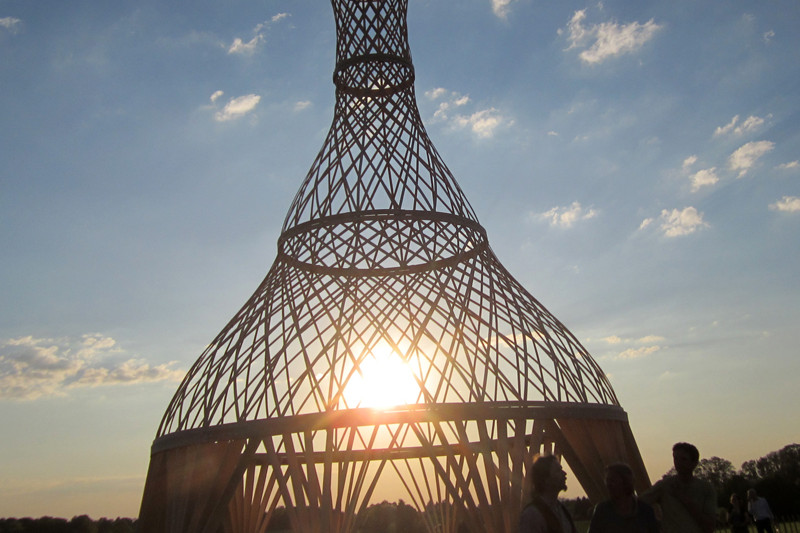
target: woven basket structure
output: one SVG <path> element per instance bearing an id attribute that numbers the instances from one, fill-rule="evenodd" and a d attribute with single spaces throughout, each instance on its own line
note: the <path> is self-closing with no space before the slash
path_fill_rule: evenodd
<path id="1" fill-rule="evenodd" d="M 627 419 L 606 376 L 576 337 L 509 274 L 494 254 L 473 209 L 427 135 L 416 104 L 406 22 L 407 0 L 332 0 L 337 31 L 334 117 L 326 140 L 291 205 L 279 238 L 277 258 L 261 284 L 193 365 L 168 406 L 155 438 L 140 514 L 142 532 L 264 532 L 277 507 L 284 507 L 294 532 L 338 533 L 356 531 L 359 514 L 386 483 L 396 488 L 396 494 L 422 511 L 427 528 L 432 531 L 513 532 L 530 485 L 525 479 L 536 454 L 553 453 L 565 460 L 591 500 L 604 497 L 603 467 L 622 460 L 633 466 L 640 488 L 650 484 Z"/>

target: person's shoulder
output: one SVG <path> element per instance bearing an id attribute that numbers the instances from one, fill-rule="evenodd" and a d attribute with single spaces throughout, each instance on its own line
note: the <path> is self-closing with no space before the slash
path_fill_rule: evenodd
<path id="1" fill-rule="evenodd" d="M 695 480 L 702 489 L 707 492 L 716 492 L 712 483 L 706 480 L 697 478 L 694 478 Z"/>
<path id="2" fill-rule="evenodd" d="M 637 512 L 641 515 L 648 517 L 652 516 L 655 517 L 655 513 L 653 507 L 647 502 L 637 498 Z"/>
<path id="3" fill-rule="evenodd" d="M 667 475 L 663 477 L 652 486 L 657 487 L 667 487 L 672 485 L 677 482 L 677 475 Z"/>
<path id="4" fill-rule="evenodd" d="M 613 503 L 609 500 L 604 500 L 595 505 L 593 510 L 593 514 L 598 515 L 607 512 L 612 509 Z"/>
<path id="5" fill-rule="evenodd" d="M 640 497 L 645 499 L 646 501 L 650 502 L 660 497 L 664 490 L 672 484 L 674 476 L 665 476 L 658 481 L 654 483 L 651 487 L 640 493 Z"/>
<path id="6" fill-rule="evenodd" d="M 592 522 L 602 522 L 608 520 L 608 518 L 614 514 L 613 505 L 610 500 L 605 500 L 595 505 L 592 514 L 591 518 Z"/>
<path id="7" fill-rule="evenodd" d="M 521 513 L 521 517 L 530 519 L 541 518 L 543 517 L 542 513 L 538 507 L 535 502 L 531 502 L 523 508 Z"/>
<path id="8" fill-rule="evenodd" d="M 529 503 L 522 511 L 520 515 L 520 531 L 533 533 L 546 530 L 546 523 L 543 515 L 534 503 Z"/>
<path id="9" fill-rule="evenodd" d="M 533 502 L 529 502 L 528 504 L 524 506 L 522 512 L 522 514 L 535 512 L 538 513 L 539 511 L 535 503 Z"/>

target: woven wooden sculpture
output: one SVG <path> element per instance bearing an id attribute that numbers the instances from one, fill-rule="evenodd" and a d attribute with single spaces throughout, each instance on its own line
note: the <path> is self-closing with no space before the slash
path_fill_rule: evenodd
<path id="1" fill-rule="evenodd" d="M 591 499 L 603 497 L 603 466 L 623 459 L 633 466 L 642 487 L 649 482 L 626 416 L 603 372 L 575 337 L 506 271 L 490 248 L 485 230 L 425 132 L 415 100 L 414 75 L 407 39 L 406 0 L 332 0 L 337 28 L 335 115 L 328 136 L 292 204 L 279 237 L 277 258 L 261 285 L 193 365 L 167 409 L 154 442 L 140 516 L 142 532 L 264 532 L 276 506 L 285 506 L 294 532 L 347 532 L 356 529 L 358 514 L 385 483 L 396 487 L 396 498 L 411 502 L 423 512 L 429 531 L 455 532 L 461 523 L 474 532 L 514 532 L 527 489 L 526 474 L 535 454 L 547 452 L 563 457 Z"/>

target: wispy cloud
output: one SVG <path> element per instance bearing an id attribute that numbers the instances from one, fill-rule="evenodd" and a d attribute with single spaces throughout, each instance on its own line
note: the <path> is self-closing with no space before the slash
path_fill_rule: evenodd
<path id="1" fill-rule="evenodd" d="M 650 344 L 665 341 L 664 337 L 656 335 L 649 335 L 638 338 L 622 338 L 617 335 L 612 335 L 599 339 L 611 345 L 616 345 L 624 343 L 629 344 L 633 343 L 638 344 Z"/>
<path id="2" fill-rule="evenodd" d="M 773 142 L 769 141 L 757 141 L 750 142 L 742 146 L 729 156 L 728 163 L 730 169 L 735 172 L 738 171 L 738 178 L 742 177 L 752 168 L 759 158 L 772 150 L 775 146 Z"/>
<path id="3" fill-rule="evenodd" d="M 518 0 L 491 0 L 492 8 L 493 13 L 498 17 L 503 19 L 507 18 L 508 12 L 509 14 L 511 4 Z"/>
<path id="4" fill-rule="evenodd" d="M 291 16 L 289 13 L 288 13 L 282 12 L 284 13 L 279 13 L 270 18 L 270 23 L 275 23 L 279 21 L 283 20 Z"/>
<path id="5" fill-rule="evenodd" d="M 215 113 L 214 117 L 216 121 L 221 122 L 233 120 L 241 117 L 253 111 L 260 101 L 261 96 L 253 94 L 233 98 L 226 103 L 222 110 Z M 215 95 L 221 91 L 216 91 Z"/>
<path id="6" fill-rule="evenodd" d="M 692 185 L 691 190 L 693 192 L 697 192 L 700 188 L 716 184 L 720 179 L 716 172 L 716 167 L 712 167 L 707 169 L 702 169 L 693 173 L 692 174 L 691 169 L 698 159 L 697 155 L 691 155 L 684 160 L 682 164 L 682 171 L 688 175 Z"/>
<path id="7" fill-rule="evenodd" d="M 577 200 L 568 206 L 560 207 L 554 207 L 540 214 L 531 214 L 535 218 L 547 221 L 551 227 L 570 228 L 577 222 L 593 218 L 597 215 L 597 211 L 592 208 L 583 208 Z"/>
<path id="8" fill-rule="evenodd" d="M 637 342 L 644 343 L 651 343 L 662 342 L 666 339 L 664 337 L 657 335 L 647 335 L 649 336 L 642 337 L 637 340 Z"/>
<path id="9" fill-rule="evenodd" d="M 425 92 L 426 97 L 432 100 L 436 100 L 444 96 L 448 93 L 447 89 L 439 87 Z"/>
<path id="10" fill-rule="evenodd" d="M 696 208 L 690 206 L 680 210 L 676 209 L 668 210 L 662 210 L 661 217 L 661 229 L 666 237 L 671 237 L 683 236 L 693 233 L 699 229 L 708 225 L 703 219 L 703 214 L 698 212 Z"/>
<path id="11" fill-rule="evenodd" d="M 496 129 L 505 123 L 506 119 L 494 108 L 483 109 L 467 116 L 460 115 L 454 118 L 453 122 L 457 127 L 469 129 L 480 138 L 491 138 L 495 133 Z"/>
<path id="12" fill-rule="evenodd" d="M 270 26 L 290 16 L 288 13 L 279 13 L 267 21 L 258 24 L 252 31 L 252 36 L 246 40 L 237 36 L 228 48 L 228 54 L 235 54 L 250 55 L 254 53 L 261 43 L 265 42 L 266 38 L 266 33 Z"/>
<path id="13" fill-rule="evenodd" d="M 783 212 L 792 212 L 790 213 L 800 212 L 800 197 L 792 196 L 784 196 L 781 200 L 769 205 L 770 209 Z"/>
<path id="14" fill-rule="evenodd" d="M 692 185 L 691 189 L 693 193 L 697 191 L 702 187 L 714 185 L 720 180 L 716 172 L 716 167 L 711 167 L 713 168 L 699 170 L 690 176 L 690 178 Z"/>
<path id="15" fill-rule="evenodd" d="M 696 208 L 690 206 L 681 210 L 675 209 L 669 210 L 663 209 L 659 218 L 661 223 L 659 228 L 665 237 L 675 237 L 689 235 L 704 227 L 710 226 L 703 219 L 703 214 L 698 212 Z M 656 220 L 652 218 L 647 218 L 640 224 L 639 229 L 643 230 L 650 226 Z"/>
<path id="16" fill-rule="evenodd" d="M 731 134 L 739 136 L 748 133 L 753 132 L 761 128 L 765 122 L 765 119 L 757 116 L 752 115 L 740 123 L 739 120 L 739 115 L 735 115 L 727 125 L 716 127 L 713 136 L 717 137 Z"/>
<path id="17" fill-rule="evenodd" d="M 299 101 L 295 103 L 293 107 L 294 111 L 301 111 L 311 107 L 312 103 L 311 101 Z"/>
<path id="18" fill-rule="evenodd" d="M 781 170 L 791 170 L 795 169 L 800 168 L 800 161 L 796 160 L 793 161 L 781 164 L 776 166 L 776 169 Z"/>
<path id="19" fill-rule="evenodd" d="M 612 21 L 596 24 L 586 25 L 587 14 L 585 9 L 576 11 L 566 27 L 567 37 L 570 43 L 569 49 L 583 49 L 578 55 L 582 61 L 589 64 L 598 64 L 610 58 L 639 50 L 645 43 L 652 39 L 661 26 L 652 19 L 643 24 L 636 22 L 621 24 Z M 563 28 L 558 34 L 564 33 Z"/>
<path id="20" fill-rule="evenodd" d="M 462 95 L 459 93 L 439 87 L 425 92 L 425 96 L 430 100 L 438 102 L 438 106 L 433 116 L 434 120 L 448 121 L 453 110 L 468 104 L 470 100 L 468 95 Z"/>
<path id="21" fill-rule="evenodd" d="M 622 338 L 616 335 L 612 335 L 599 339 L 619 351 L 614 355 L 610 356 L 611 359 L 620 360 L 629 360 L 642 358 L 652 354 L 662 349 L 661 343 L 666 339 L 657 335 L 649 335 L 638 338 Z"/>
<path id="22" fill-rule="evenodd" d="M 616 358 L 619 359 L 637 359 L 645 357 L 660 350 L 662 348 L 658 345 L 654 345 L 650 346 L 645 346 L 637 348 L 629 348 L 619 353 Z"/>
<path id="23" fill-rule="evenodd" d="M 498 129 L 513 124 L 513 120 L 506 117 L 495 108 L 488 108 L 471 112 L 467 108 L 471 101 L 468 95 L 463 95 L 457 92 L 441 88 L 436 88 L 425 92 L 425 96 L 430 100 L 438 102 L 438 106 L 433 116 L 433 122 L 444 122 L 456 129 L 467 129 L 480 138 L 488 138 L 493 137 Z"/>
<path id="24" fill-rule="evenodd" d="M 258 34 L 248 41 L 244 41 L 240 38 L 236 37 L 228 49 L 228 54 L 246 54 L 248 55 L 254 53 L 257 47 L 264 39 L 263 34 Z"/>
<path id="25" fill-rule="evenodd" d="M 0 27 L 12 33 L 16 33 L 21 26 L 22 20 L 14 17 L 4 17 L 0 19 Z"/>
<path id="26" fill-rule="evenodd" d="M 30 336 L 6 340 L 0 344 L 0 399 L 31 400 L 45 396 L 61 396 L 71 388 L 142 383 L 169 380 L 181 380 L 183 373 L 171 368 L 173 363 L 151 366 L 143 360 L 130 358 L 119 361 L 125 352 L 117 346 L 114 339 L 98 334 L 87 334 L 78 339 L 43 339 Z"/>

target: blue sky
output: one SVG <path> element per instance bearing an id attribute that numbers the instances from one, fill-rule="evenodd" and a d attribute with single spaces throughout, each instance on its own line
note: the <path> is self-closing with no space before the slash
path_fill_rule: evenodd
<path id="1" fill-rule="evenodd" d="M 800 4 L 792 0 L 708 2 L 689 1 L 410 0 L 409 23 L 418 101 L 428 132 L 467 195 L 503 264 L 584 343 L 613 381 L 653 479 L 667 471 L 673 441 L 695 441 L 703 456 L 721 456 L 738 465 L 798 440 L 797 410 L 800 232 Z M 329 3 L 279 0 L 180 3 L 169 0 L 122 2 L 0 0 L 0 301 L 0 516 L 136 516 L 156 427 L 183 373 L 257 286 L 272 263 L 282 220 L 332 121 L 335 28 Z"/>

